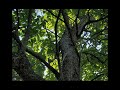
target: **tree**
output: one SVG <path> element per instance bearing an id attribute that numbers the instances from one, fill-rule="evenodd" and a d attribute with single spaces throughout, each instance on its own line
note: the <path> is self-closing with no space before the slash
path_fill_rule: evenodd
<path id="1" fill-rule="evenodd" d="M 62 81 L 90 81 L 101 80 L 105 81 L 108 80 L 108 47 L 107 49 L 108 43 L 108 10 L 106 9 L 13 9 L 12 12 L 12 21 L 13 19 L 12 26 L 12 70 L 13 80 L 31 81 L 45 81 L 49 80 Z"/>

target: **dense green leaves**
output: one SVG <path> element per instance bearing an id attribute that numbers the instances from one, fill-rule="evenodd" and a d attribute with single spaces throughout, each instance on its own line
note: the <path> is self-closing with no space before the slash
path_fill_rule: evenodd
<path id="1" fill-rule="evenodd" d="M 108 80 L 107 73 L 108 75 L 108 18 L 86 25 L 83 32 L 78 41 L 76 46 L 78 50 L 81 55 L 81 68 L 80 66 L 81 71 L 80 73 L 81 77 L 80 79 L 84 81 L 89 81 L 93 80 L 93 81 L 97 80 L 101 80 L 105 81 Z M 48 10 L 44 9 L 33 9 L 32 16 L 32 21 L 30 24 L 31 28 L 30 29 L 30 37 L 27 42 L 29 43 L 26 45 L 34 51 L 41 54 L 45 59 L 45 61 L 49 63 L 53 68 L 59 72 L 57 59 L 55 59 L 55 32 L 54 28 L 56 21 L 56 17 L 58 14 L 59 9 L 48 9 L 54 14 L 51 14 Z M 18 9 L 18 17 L 17 16 L 17 12 L 15 8 L 13 11 L 12 9 L 12 18 L 13 24 L 16 28 L 17 27 L 18 23 L 20 28 L 18 31 L 18 35 L 22 41 L 23 38 L 27 29 L 28 21 L 28 16 L 29 9 Z M 43 77 L 44 79 L 49 80 L 56 80 L 55 75 L 41 62 L 33 56 L 28 53 L 26 53 L 27 56 L 30 62 L 35 73 Z M 81 17 L 82 19 L 83 17 L 86 22 L 90 20 L 98 20 L 108 15 L 108 10 L 106 9 L 80 9 L 80 10 L 77 23 L 81 22 Z M 72 27 L 75 23 L 76 16 L 78 13 L 78 9 L 65 9 L 69 17 L 69 21 Z M 58 23 L 58 34 L 57 32 L 58 42 L 59 42 L 65 30 L 65 25 L 63 21 L 59 20 Z M 17 43 L 12 38 L 12 53 L 17 53 L 18 51 Z M 21 80 L 14 70 L 13 72 L 12 70 L 13 75 L 13 79 L 16 78 L 16 80 Z M 63 20 L 63 16 L 61 14 L 59 18 Z M 62 61 L 62 56 L 60 52 L 60 58 Z M 18 18 L 19 16 L 19 23 L 17 22 Z M 51 60 L 50 62 L 48 61 Z"/>

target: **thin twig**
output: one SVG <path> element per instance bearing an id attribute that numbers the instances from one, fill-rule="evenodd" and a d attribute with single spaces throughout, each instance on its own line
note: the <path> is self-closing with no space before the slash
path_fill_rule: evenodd
<path id="1" fill-rule="evenodd" d="M 100 58 L 90 53 L 86 52 L 81 52 L 87 54 L 88 54 L 92 56 L 97 59 L 100 63 L 104 64 L 104 62 L 99 59 Z"/>
<path id="2" fill-rule="evenodd" d="M 98 75 L 91 80 L 92 81 L 93 81 L 103 75 L 105 74 L 101 74 L 99 75 Z"/>
<path id="3" fill-rule="evenodd" d="M 109 15 L 106 16 L 101 18 L 97 20 L 91 20 L 87 22 L 83 25 L 80 33 L 79 32 L 79 36 L 80 36 L 85 28 L 85 26 L 91 23 L 97 22 L 107 18 L 108 16 Z"/>
<path id="4" fill-rule="evenodd" d="M 51 13 L 51 14 L 57 18 L 57 16 L 52 13 L 54 12 L 50 11 L 52 10 L 46 9 L 47 11 Z M 64 20 L 62 20 L 59 16 L 59 20 L 60 20 L 64 22 Z"/>
<path id="5" fill-rule="evenodd" d="M 56 34 L 54 32 L 49 30 L 49 29 L 46 28 L 46 30 L 54 34 Z M 57 37 L 61 38 L 58 34 Z"/>
<path id="6" fill-rule="evenodd" d="M 104 29 L 98 32 L 97 32 L 90 37 L 92 37 L 96 35 L 97 34 L 101 33 L 106 30 L 108 29 L 106 28 L 104 28 Z"/>
<path id="7" fill-rule="evenodd" d="M 59 48 L 58 44 L 57 35 L 57 26 L 60 15 L 61 11 L 61 9 L 60 9 L 56 20 L 55 27 L 55 32 L 56 44 L 56 54 L 58 62 L 59 72 L 61 69 L 60 68 L 60 64 L 59 53 L 58 46 Z"/>

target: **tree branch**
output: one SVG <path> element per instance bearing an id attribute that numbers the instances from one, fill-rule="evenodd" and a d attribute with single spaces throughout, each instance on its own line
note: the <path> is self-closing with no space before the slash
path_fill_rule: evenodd
<path id="1" fill-rule="evenodd" d="M 78 13 L 77 13 L 75 21 L 77 33 L 76 34 L 78 33 L 78 28 L 77 19 L 79 16 L 80 9 L 78 9 Z"/>
<path id="2" fill-rule="evenodd" d="M 98 75 L 91 80 L 92 81 L 93 81 L 103 75 L 105 74 L 101 74 L 99 75 Z"/>
<path id="3" fill-rule="evenodd" d="M 51 14 L 57 18 L 57 16 L 52 13 L 54 12 L 50 11 L 52 10 L 46 9 L 47 11 L 51 13 Z M 60 20 L 64 22 L 64 20 L 62 20 L 59 16 L 59 20 Z"/>
<path id="4" fill-rule="evenodd" d="M 45 64 L 46 67 L 48 67 L 48 69 L 52 71 L 55 75 L 58 80 L 60 76 L 60 74 L 51 66 L 50 66 L 40 54 L 35 52 L 34 51 L 29 49 L 26 47 L 26 52 L 30 53 L 32 55 L 38 59 Z"/>
<path id="5" fill-rule="evenodd" d="M 100 63 L 104 64 L 104 62 L 99 59 L 100 58 L 90 53 L 86 52 L 81 52 L 87 54 L 88 54 L 92 56 L 97 59 Z"/>
<path id="6" fill-rule="evenodd" d="M 12 31 L 12 36 L 16 41 L 20 47 L 23 45 L 16 33 L 15 31 Z"/>
<path id="7" fill-rule="evenodd" d="M 107 28 L 104 28 L 104 29 L 98 32 L 97 32 L 90 37 L 92 37 L 98 34 L 104 32 L 102 31 L 107 30 Z"/>
<path id="8" fill-rule="evenodd" d="M 48 31 L 54 34 L 56 34 L 54 32 L 49 30 L 50 29 L 45 29 Z M 61 38 L 61 37 L 57 35 L 57 37 Z"/>
<path id="9" fill-rule="evenodd" d="M 62 8 L 62 13 L 64 20 L 65 25 L 67 28 L 72 42 L 75 47 L 72 37 L 71 29 L 69 25 L 69 19 L 67 15 Z"/>
<path id="10" fill-rule="evenodd" d="M 37 53 L 32 50 L 31 50 L 26 47 L 23 48 L 27 51 L 25 52 L 28 52 L 29 53 L 38 59 L 46 65 L 49 69 L 50 70 L 54 73 L 57 79 L 59 79 L 60 75 L 53 67 L 49 65 L 41 55 Z M 20 46 L 23 45 L 22 42 L 18 39 L 18 35 L 17 37 L 15 33 L 12 33 L 13 38 L 15 39 Z"/>
<path id="11" fill-rule="evenodd" d="M 109 15 L 106 16 L 101 18 L 97 20 L 91 20 L 87 22 L 84 26 L 84 27 L 89 24 L 92 23 L 100 21 L 107 18 L 108 16 Z"/>
<path id="12" fill-rule="evenodd" d="M 19 75 L 24 81 L 45 81 L 42 77 L 36 74 L 32 69 L 32 67 L 27 58 L 25 54 L 26 53 L 18 53 L 16 54 L 12 54 L 12 67 Z"/>
<path id="13" fill-rule="evenodd" d="M 32 81 L 36 80 L 34 81 L 46 81 L 44 79 L 35 73 L 32 69 L 31 65 L 28 60 L 27 58 L 24 50 L 25 50 L 24 46 L 17 35 L 15 31 L 12 32 L 12 37 L 15 39 L 18 44 L 18 46 L 20 49 L 17 55 L 15 56 L 12 52 L 12 66 L 13 64 L 12 68 L 15 69 L 16 72 L 21 76 L 23 80 L 28 81 L 32 80 Z"/>
<path id="14" fill-rule="evenodd" d="M 23 44 L 26 45 L 29 38 L 30 30 L 30 25 L 32 21 L 32 9 L 29 9 L 28 18 L 28 23 L 27 27 L 24 38 L 23 39 Z"/>
<path id="15" fill-rule="evenodd" d="M 27 53 L 28 52 L 29 53 L 38 59 L 46 65 L 55 75 L 58 80 L 60 75 L 52 66 L 49 65 L 41 55 L 29 49 L 27 48 L 29 47 L 24 47 Z M 22 42 L 18 39 L 14 33 L 11 34 L 13 34 L 13 38 L 16 40 L 19 45 L 22 45 Z"/>
<path id="16" fill-rule="evenodd" d="M 77 35 L 80 36 L 85 28 L 85 26 L 91 23 L 97 22 L 107 18 L 108 16 L 108 15 L 104 17 L 97 20 L 91 20 L 85 23 L 82 27 L 81 32 Z"/>
<path id="17" fill-rule="evenodd" d="M 47 11 L 51 13 L 51 14 L 57 18 L 58 17 L 54 14 L 53 13 L 51 10 L 47 9 L 46 8 Z M 59 17 L 59 21 L 60 19 L 63 23 L 65 21 L 63 20 Z M 72 18 L 68 17 L 69 18 L 73 20 L 74 21 Z"/>
<path id="18" fill-rule="evenodd" d="M 55 27 L 55 33 L 56 45 L 56 54 L 58 63 L 59 73 L 61 70 L 61 68 L 59 56 L 59 52 L 58 47 L 60 46 L 58 46 L 57 33 L 57 26 L 60 15 L 61 11 L 61 9 L 60 9 L 56 20 Z"/>

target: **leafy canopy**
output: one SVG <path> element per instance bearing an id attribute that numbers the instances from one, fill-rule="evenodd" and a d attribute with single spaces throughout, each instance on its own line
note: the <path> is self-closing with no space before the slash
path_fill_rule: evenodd
<path id="1" fill-rule="evenodd" d="M 77 44 L 77 48 L 79 52 L 81 55 L 81 64 L 80 68 L 81 70 L 80 75 L 81 75 L 80 79 L 84 81 L 91 81 L 92 79 L 97 80 L 104 80 L 104 81 L 108 80 L 107 74 L 108 76 L 108 20 L 107 18 L 100 21 L 93 23 L 88 24 L 82 34 L 80 39 L 78 40 Z M 36 52 L 39 53 L 45 58 L 46 62 L 50 63 L 51 66 L 58 71 L 58 64 L 56 59 L 55 58 L 55 32 L 54 28 L 56 20 L 56 17 L 58 14 L 59 9 L 48 9 L 55 15 L 53 15 L 45 9 L 34 9 L 32 13 L 32 21 L 30 31 L 30 38 L 29 38 L 27 46 Z M 49 80 L 56 80 L 56 79 L 53 73 L 41 62 L 29 53 L 26 53 L 30 63 L 31 63 L 32 67 L 32 68 L 37 74 L 42 76 L 44 79 Z M 25 34 L 25 30 L 27 29 L 28 19 L 28 13 L 29 9 L 19 9 L 18 15 L 19 19 L 19 25 L 18 34 L 21 41 L 23 39 Z M 80 18 L 84 18 L 85 14 L 87 16 L 89 13 L 89 17 L 93 20 L 97 20 L 109 14 L 107 9 L 81 9 L 79 15 Z M 75 23 L 76 15 L 78 11 L 78 9 L 66 9 L 66 11 L 69 17 L 69 21 L 71 25 L 74 25 Z M 58 37 L 58 41 L 60 40 L 65 30 L 65 25 L 63 21 L 59 20 L 58 25 L 58 34 L 57 32 Z M 17 26 L 17 18 L 16 9 L 13 9 L 12 11 L 12 15 L 13 25 Z M 17 53 L 18 51 L 17 43 L 16 43 L 14 39 L 12 39 L 12 53 Z M 16 80 L 20 80 L 15 71 L 13 69 L 13 78 L 16 78 Z M 60 59 L 62 59 L 62 55 L 60 53 Z M 62 14 L 60 17 L 63 20 Z M 78 18 L 78 23 L 81 22 Z M 97 77 L 99 78 L 94 78 Z"/>

